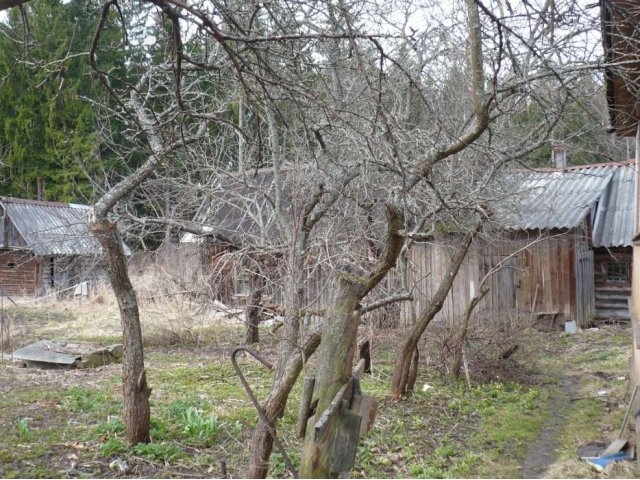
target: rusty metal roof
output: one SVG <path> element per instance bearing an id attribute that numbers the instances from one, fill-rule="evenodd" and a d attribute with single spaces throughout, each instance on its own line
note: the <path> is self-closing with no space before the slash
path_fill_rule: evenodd
<path id="1" fill-rule="evenodd" d="M 5 197 L 1 197 L 0 204 L 9 218 L 25 241 L 28 249 L 32 250 L 34 254 L 41 256 L 46 255 L 98 255 L 102 253 L 101 245 L 88 229 L 88 219 L 89 207 L 82 205 L 56 202 L 36 201 Z"/>
<path id="2" fill-rule="evenodd" d="M 627 162 L 623 162 L 571 168 L 559 171 L 541 171 L 519 172 L 512 177 L 519 185 L 519 193 L 513 200 L 513 204 L 504 215 L 504 222 L 512 229 L 532 230 L 539 229 L 569 229 L 577 227 L 591 212 L 593 224 L 593 243 L 595 247 L 632 246 L 633 218 L 635 203 L 635 166 Z"/>

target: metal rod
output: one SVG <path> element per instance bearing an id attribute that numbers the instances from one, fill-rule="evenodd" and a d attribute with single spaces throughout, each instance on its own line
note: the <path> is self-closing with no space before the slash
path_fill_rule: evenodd
<path id="1" fill-rule="evenodd" d="M 233 366 L 254 406 L 258 412 L 268 431 L 281 454 L 286 465 L 292 474 L 294 478 L 298 478 L 298 474 L 283 446 L 277 436 L 274 428 L 271 424 L 255 395 L 252 391 L 248 382 L 237 364 L 236 356 L 239 351 L 244 351 L 252 356 L 270 370 L 273 369 L 272 364 L 258 354 L 255 350 L 245 347 L 236 347 L 231 354 L 231 359 Z"/>

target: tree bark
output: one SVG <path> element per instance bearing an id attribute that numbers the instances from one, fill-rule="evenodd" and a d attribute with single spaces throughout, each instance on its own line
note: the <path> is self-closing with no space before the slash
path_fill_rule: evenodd
<path id="1" fill-rule="evenodd" d="M 259 342 L 259 329 L 258 329 L 262 316 L 263 309 L 261 305 L 265 282 L 263 275 L 254 274 L 251 283 L 252 288 L 245 311 L 246 330 L 245 337 L 245 344 L 251 345 Z"/>
<path id="2" fill-rule="evenodd" d="M 147 384 L 143 350 L 143 343 L 137 299 L 129 278 L 123 244 L 115 224 L 109 222 L 105 220 L 96 220 L 90 225 L 94 234 L 101 244 L 108 258 L 108 268 L 111 284 L 118 302 L 123 333 L 123 394 L 124 399 L 123 418 L 126 428 L 126 438 L 132 444 L 143 442 L 149 442 L 150 418 L 149 398 L 151 391 Z"/>
<path id="3" fill-rule="evenodd" d="M 324 339 L 320 347 L 319 362 L 316 373 L 316 384 L 314 397 L 317 401 L 316 413 L 309 421 L 310 426 L 315 423 L 332 401 L 336 394 L 347 381 L 351 375 L 360 315 L 354 312 L 364 289 L 366 278 L 362 278 L 346 272 L 339 272 L 336 277 L 335 295 L 323 327 L 322 335 Z M 313 428 L 307 428 L 300 472 L 301 478 L 335 478 L 338 472 L 331 472 L 331 452 L 333 436 L 331 428 L 320 442 L 315 442 L 315 432 Z"/>
<path id="4" fill-rule="evenodd" d="M 412 359 L 420 338 L 431 321 L 441 309 L 474 238 L 480 231 L 482 223 L 479 219 L 472 231 L 467 233 L 449 265 L 446 273 L 438 289 L 427 306 L 423 309 L 405 342 L 398 352 L 392 379 L 392 397 L 397 400 L 406 395 L 409 381 Z"/>
<path id="5" fill-rule="evenodd" d="M 415 385 L 417 378 L 419 362 L 419 348 L 416 348 L 414 352 L 408 377 L 406 389 L 407 394 L 412 394 L 414 390 Z"/>

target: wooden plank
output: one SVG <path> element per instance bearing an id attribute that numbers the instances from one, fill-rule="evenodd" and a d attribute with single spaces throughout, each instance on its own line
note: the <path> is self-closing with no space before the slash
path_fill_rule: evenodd
<path id="1" fill-rule="evenodd" d="M 343 472 L 348 472 L 354 466 L 362 417 L 361 416 L 346 409 L 340 409 L 338 414 L 331 461 L 331 472 L 335 474 Z"/>
<path id="2" fill-rule="evenodd" d="M 354 395 L 351 410 L 362 418 L 360 426 L 359 437 L 361 437 L 371 430 L 373 427 L 377 413 L 378 403 L 373 397 L 365 395 Z"/>
<path id="3" fill-rule="evenodd" d="M 319 417 L 314 427 L 314 439 L 317 443 L 320 441 L 330 426 L 332 421 L 336 416 L 340 408 L 342 401 L 350 397 L 351 395 L 353 384 L 353 379 L 351 378 L 339 390 L 330 404 Z"/>
<path id="4" fill-rule="evenodd" d="M 315 376 L 311 375 L 312 376 L 305 376 L 304 378 L 301 398 L 298 416 L 297 429 L 297 434 L 299 438 L 304 438 L 306 431 L 307 421 L 308 421 L 312 400 L 315 382 Z"/>

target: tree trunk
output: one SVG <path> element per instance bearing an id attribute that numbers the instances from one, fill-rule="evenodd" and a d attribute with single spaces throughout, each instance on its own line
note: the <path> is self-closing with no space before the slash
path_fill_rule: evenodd
<path id="1" fill-rule="evenodd" d="M 429 324 L 435 316 L 441 309 L 474 238 L 481 229 L 482 223 L 478 221 L 473 230 L 466 234 L 462 242 L 451 261 L 438 289 L 429 303 L 420 314 L 407 339 L 398 352 L 392 379 L 392 397 L 397 400 L 406 395 L 410 376 L 412 358 L 422 335 Z"/>
<path id="2" fill-rule="evenodd" d="M 408 377 L 406 389 L 407 394 L 412 394 L 414 390 L 415 385 L 417 378 L 419 362 L 419 348 L 416 348 L 414 352 Z"/>
<path id="3" fill-rule="evenodd" d="M 347 381 L 351 375 L 360 315 L 354 312 L 362 294 L 366 281 L 350 273 L 341 272 L 337 273 L 335 295 L 323 326 L 322 336 L 324 340 L 320 347 L 314 396 L 317 401 L 316 413 L 309 421 L 310 426 L 314 424 L 333 400 L 336 394 Z M 331 450 L 333 446 L 333 429 L 328 431 L 319 442 L 315 442 L 315 432 L 313 428 L 307 428 L 300 474 L 302 478 L 335 478 L 339 472 L 331 472 Z"/>
<path id="4" fill-rule="evenodd" d="M 301 319 L 300 315 L 303 304 L 304 294 L 303 286 L 304 256 L 297 252 L 292 252 L 292 256 L 289 260 L 289 274 L 285 286 L 285 316 L 283 326 L 280 330 L 282 336 L 278 344 L 279 352 L 274 382 L 269 395 L 263 404 L 263 408 L 272 428 L 275 430 L 277 420 L 283 415 L 288 397 L 302 369 L 303 363 L 303 356 L 298 346 Z M 273 446 L 273 442 L 267 425 L 260 419 L 253 433 L 251 445 L 251 458 L 246 478 L 265 478 L 268 472 L 269 460 Z"/>
<path id="5" fill-rule="evenodd" d="M 490 291 L 482 286 L 478 295 L 474 296 L 466 308 L 463 317 L 463 321 L 458 335 L 453 345 L 453 354 L 451 364 L 451 374 L 453 378 L 459 378 L 461 368 L 463 359 L 463 346 L 466 341 L 470 319 L 471 314 L 482 298 Z"/>
<path id="6" fill-rule="evenodd" d="M 271 425 L 275 432 L 276 426 L 276 421 L 283 415 L 288 397 L 300 373 L 307 358 L 313 354 L 320 343 L 321 335 L 316 333 L 310 336 L 303 349 L 296 350 L 286 363 L 282 365 L 280 377 L 275 381 L 269 396 L 263 405 L 266 417 L 270 419 Z M 268 472 L 269 460 L 273 447 L 273 440 L 269 432 L 268 426 L 260 419 L 253 433 L 251 445 L 251 462 L 245 478 L 265 478 Z"/>
<path id="7" fill-rule="evenodd" d="M 259 342 L 259 325 L 262 319 L 262 314 L 263 310 L 261 305 L 265 282 L 265 278 L 261 275 L 257 274 L 253 276 L 251 284 L 252 288 L 245 311 L 246 330 L 245 339 L 245 344 L 251 345 Z"/>
<path id="8" fill-rule="evenodd" d="M 123 417 L 126 428 L 126 438 L 132 444 L 143 442 L 149 442 L 150 418 L 149 398 L 151 391 L 147 384 L 144 363 L 143 344 L 137 299 L 129 278 L 124 250 L 120 236 L 115 225 L 105 220 L 97 220 L 90 225 L 94 234 L 101 244 L 108 260 L 108 268 L 111 284 L 118 302 L 123 332 L 123 386 L 124 400 Z"/>

